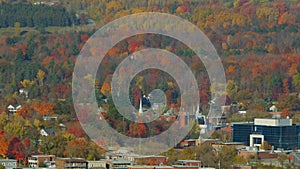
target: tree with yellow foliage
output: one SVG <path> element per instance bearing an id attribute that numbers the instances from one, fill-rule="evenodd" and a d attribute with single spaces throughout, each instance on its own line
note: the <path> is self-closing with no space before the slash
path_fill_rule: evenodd
<path id="1" fill-rule="evenodd" d="M 42 86 L 43 86 L 43 82 L 45 77 L 45 72 L 39 69 L 37 73 L 37 78 L 39 82 L 39 85 Z"/>

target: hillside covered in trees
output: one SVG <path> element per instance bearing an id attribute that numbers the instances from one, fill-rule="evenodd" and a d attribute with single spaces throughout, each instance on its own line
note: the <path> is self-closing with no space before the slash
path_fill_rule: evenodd
<path id="1" fill-rule="evenodd" d="M 86 0 L 61 1 L 61 7 L 35 6 L 31 4 L 20 4 L 15 1 L 0 3 L 0 27 L 7 27 L 14 29 L 15 23 L 19 21 L 21 27 L 52 26 L 70 26 L 74 24 L 78 24 L 73 11 L 80 13 L 80 17 L 92 18 L 99 27 L 113 20 L 130 14 L 148 11 L 170 13 L 188 20 L 198 26 L 209 38 L 217 50 L 222 60 L 227 78 L 227 104 L 237 103 L 240 110 L 247 110 L 248 116 L 240 117 L 236 112 L 229 116 L 230 121 L 251 120 L 255 117 L 266 117 L 270 106 L 275 103 L 279 110 L 285 112 L 285 116 L 293 117 L 294 122 L 300 123 L 300 100 L 298 96 L 300 89 L 300 1 L 263 0 L 183 1 L 165 1 L 147 0 L 124 2 L 126 1 Z M 9 36 L 4 36 L 0 41 L 0 137 L 2 143 L 0 147 L 0 153 L 3 157 L 16 158 L 22 160 L 32 152 L 42 152 L 66 157 L 72 154 L 89 159 L 99 159 L 104 152 L 94 144 L 86 135 L 79 125 L 73 108 L 71 91 L 72 75 L 77 56 L 85 43 L 96 30 L 86 31 L 71 30 L 64 33 L 25 32 L 21 35 L 16 28 L 16 33 Z M 201 101 L 200 108 L 203 113 L 207 113 L 211 98 L 209 78 L 202 63 L 197 60 L 197 56 L 183 44 L 167 37 L 149 34 L 131 37 L 120 42 L 108 52 L 102 66 L 99 77 L 96 81 L 96 94 L 100 105 L 107 110 L 105 116 L 112 126 L 130 136 L 135 137 L 147 136 L 151 133 L 157 134 L 167 129 L 170 123 L 166 121 L 157 122 L 146 125 L 139 125 L 126 120 L 126 125 L 119 123 L 122 118 L 118 113 L 112 103 L 110 94 L 110 78 L 119 62 L 125 57 L 136 51 L 150 47 L 164 49 L 181 56 L 192 70 L 199 83 Z M 138 74 L 132 83 L 131 94 L 132 102 L 137 108 L 140 96 L 149 94 L 149 90 L 153 88 L 160 88 L 165 92 L 168 99 L 167 109 L 174 108 L 176 112 L 180 102 L 180 97 L 174 79 L 163 76 L 158 70 L 146 73 Z M 56 130 L 56 135 L 45 138 L 38 133 L 41 128 L 52 128 Z M 9 105 L 23 105 L 12 117 L 8 110 Z M 58 116 L 57 121 L 53 122 L 43 120 L 43 116 Z M 81 110 L 80 115 L 85 116 L 89 110 Z M 101 145 L 105 140 L 97 140 Z M 169 60 L 162 60 L 165 65 Z M 65 127 L 58 126 L 63 123 Z"/>
<path id="2" fill-rule="evenodd" d="M 74 13 L 69 12 L 65 9 L 61 7 L 51 7 L 46 5 L 42 5 L 22 4 L 23 3 L 17 4 L 13 4 L 1 3 L 0 6 L 1 15 L 0 22 L 0 28 L 13 27 L 14 27 L 16 22 L 17 22 L 21 25 L 18 26 L 25 27 L 36 27 L 59 26 L 69 26 L 76 25 L 78 24 L 78 20 L 75 15 Z"/>

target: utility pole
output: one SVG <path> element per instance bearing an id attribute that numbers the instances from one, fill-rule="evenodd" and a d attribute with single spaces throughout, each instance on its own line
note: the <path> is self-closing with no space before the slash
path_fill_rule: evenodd
<path id="1" fill-rule="evenodd" d="M 218 168 L 221 169 L 220 155 L 219 153 L 220 151 L 217 147 L 214 151 L 217 153 L 218 159 Z"/>
<path id="2" fill-rule="evenodd" d="M 125 135 L 125 123 L 124 114 L 122 119 L 123 125 L 123 132 Z"/>

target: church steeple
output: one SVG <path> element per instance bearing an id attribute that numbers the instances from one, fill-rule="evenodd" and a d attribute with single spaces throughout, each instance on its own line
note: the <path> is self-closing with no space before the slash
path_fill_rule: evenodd
<path id="1" fill-rule="evenodd" d="M 143 113 L 142 104 L 142 99 L 140 99 L 139 114 L 142 114 Z"/>

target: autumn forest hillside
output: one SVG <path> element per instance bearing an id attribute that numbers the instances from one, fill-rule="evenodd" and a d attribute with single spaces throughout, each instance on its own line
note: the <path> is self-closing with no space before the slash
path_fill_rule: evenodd
<path id="1" fill-rule="evenodd" d="M 15 17 L 13 13 L 5 13 L 6 18 L 0 18 L 0 32 L 8 29 L 13 33 L 0 35 L 0 142 L 0 153 L 3 157 L 16 158 L 22 160 L 31 153 L 40 151 L 49 154 L 66 157 L 75 154 L 79 157 L 90 159 L 98 159 L 103 155 L 103 151 L 87 137 L 77 121 L 72 102 L 72 76 L 74 67 L 78 54 L 91 35 L 100 27 L 113 20 L 130 14 L 142 12 L 160 12 L 173 14 L 181 17 L 198 26 L 208 37 L 216 49 L 223 63 L 227 80 L 226 104 L 237 104 L 239 109 L 248 111 L 247 116 L 241 116 L 235 112 L 227 116 L 230 121 L 251 121 L 255 117 L 269 117 L 268 110 L 274 103 L 284 117 L 292 117 L 296 123 L 300 123 L 300 1 L 264 0 L 223 0 L 219 1 L 209 0 L 174 1 L 146 0 L 128 2 L 113 0 L 68 0 L 52 5 L 35 6 L 33 1 L 2 0 L 0 4 L 0 13 L 9 8 L 19 11 Z M 152 34 L 145 34 L 132 37 L 124 40 L 117 44 L 107 53 L 104 65 L 96 82 L 96 95 L 100 106 L 107 110 L 105 116 L 112 126 L 130 136 L 135 137 L 146 136 L 150 133 L 160 133 L 168 128 L 169 123 L 162 121 L 150 125 L 140 126 L 127 120 L 125 126 L 118 122 L 123 119 L 117 112 L 111 100 L 110 87 L 110 78 L 121 59 L 136 51 L 150 47 L 165 49 L 183 58 L 199 81 L 200 97 L 200 110 L 205 114 L 208 110 L 211 98 L 209 79 L 204 67 L 195 54 L 183 44 L 171 38 Z M 133 105 L 138 107 L 140 97 L 149 93 L 151 88 L 159 88 L 164 91 L 168 100 L 168 108 L 178 108 L 180 103 L 180 96 L 177 86 L 172 78 L 157 71 L 140 73 L 131 84 L 131 97 Z M 39 130 L 53 128 L 57 133 L 46 138 L 40 135 Z M 41 13 L 46 10 L 48 15 L 25 14 L 25 8 L 31 9 Z M 22 107 L 16 111 L 16 115 L 12 116 L 8 109 L 9 105 Z M 57 121 L 43 121 L 44 116 L 57 116 Z M 81 110 L 80 115 L 86 115 L 89 110 Z M 88 25 L 92 22 L 93 26 L 86 29 L 79 29 Z M 61 20 L 57 20 L 59 14 L 64 16 Z M 96 140 L 100 145 L 104 140 Z M 196 133 L 190 133 L 191 138 Z M 13 17 L 15 22 L 10 23 Z"/>

